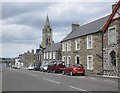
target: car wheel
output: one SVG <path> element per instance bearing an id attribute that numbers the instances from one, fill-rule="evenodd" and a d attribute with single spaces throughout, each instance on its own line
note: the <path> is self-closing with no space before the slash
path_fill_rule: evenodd
<path id="1" fill-rule="evenodd" d="M 71 76 L 73 76 L 73 72 L 71 70 L 70 75 Z"/>
<path id="2" fill-rule="evenodd" d="M 55 73 L 57 71 L 53 70 L 52 73 Z"/>
<path id="3" fill-rule="evenodd" d="M 65 73 L 66 72 L 62 71 L 62 74 L 65 75 Z"/>
<path id="4" fill-rule="evenodd" d="M 83 76 L 85 76 L 85 73 L 80 74 Z"/>
<path id="5" fill-rule="evenodd" d="M 49 72 L 51 71 L 47 70 L 48 73 L 51 73 Z"/>

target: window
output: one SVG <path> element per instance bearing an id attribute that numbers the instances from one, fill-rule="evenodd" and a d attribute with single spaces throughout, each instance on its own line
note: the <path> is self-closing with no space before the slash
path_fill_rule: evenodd
<path id="1" fill-rule="evenodd" d="M 92 55 L 88 55 L 87 58 L 87 69 L 93 70 L 93 56 Z"/>
<path id="2" fill-rule="evenodd" d="M 49 53 L 49 59 L 53 58 L 52 57 L 52 53 L 50 51 Z"/>
<path id="3" fill-rule="evenodd" d="M 66 64 L 66 57 L 64 55 L 62 58 L 62 62 L 63 60 Z"/>
<path id="4" fill-rule="evenodd" d="M 116 32 L 115 27 L 112 27 L 108 29 L 108 44 L 110 45 L 111 44 L 115 44 L 116 42 Z"/>
<path id="5" fill-rule="evenodd" d="M 66 51 L 67 45 L 66 47 L 67 43 L 65 42 L 63 42 L 62 45 L 62 51 Z"/>
<path id="6" fill-rule="evenodd" d="M 78 37 L 75 41 L 75 50 L 80 50 L 80 39 Z"/>
<path id="7" fill-rule="evenodd" d="M 69 41 L 71 40 L 67 41 L 67 51 L 71 51 L 71 41 Z"/>
<path id="8" fill-rule="evenodd" d="M 53 59 L 55 59 L 55 50 L 53 53 Z"/>
<path id="9" fill-rule="evenodd" d="M 77 55 L 75 57 L 75 62 L 76 64 L 80 64 L 80 57 L 81 56 Z"/>
<path id="10" fill-rule="evenodd" d="M 71 57 L 69 56 L 67 56 L 67 64 L 70 64 Z"/>
<path id="11" fill-rule="evenodd" d="M 110 57 L 111 63 L 113 66 L 116 66 L 116 53 L 113 49 L 110 53 Z"/>
<path id="12" fill-rule="evenodd" d="M 87 49 L 92 49 L 92 35 L 88 35 L 90 36 L 87 36 Z"/>
<path id="13" fill-rule="evenodd" d="M 46 54 L 46 59 L 50 58 L 49 57 L 48 51 Z"/>
<path id="14" fill-rule="evenodd" d="M 46 53 L 44 51 L 44 60 L 46 57 Z"/>

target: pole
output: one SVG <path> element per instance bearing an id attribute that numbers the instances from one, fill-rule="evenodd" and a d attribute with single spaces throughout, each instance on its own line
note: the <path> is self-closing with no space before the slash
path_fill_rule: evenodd
<path id="1" fill-rule="evenodd" d="M 104 74 L 104 63 L 103 62 L 104 62 L 103 58 L 104 60 L 103 49 L 103 38 L 104 32 L 102 32 L 102 75 Z"/>

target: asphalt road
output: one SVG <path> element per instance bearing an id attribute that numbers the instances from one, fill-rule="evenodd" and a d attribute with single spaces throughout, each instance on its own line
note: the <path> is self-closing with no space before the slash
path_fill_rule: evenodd
<path id="1" fill-rule="evenodd" d="M 23 69 L 17 70 L 19 69 L 12 69 L 6 68 L 8 69 L 4 69 L 2 75 L 2 91 L 83 91 L 91 93 L 88 91 L 118 91 L 118 83 L 117 79 L 113 79 L 97 77 L 83 76 L 70 76 L 58 74 L 43 72 L 35 71 L 31 71 Z"/>

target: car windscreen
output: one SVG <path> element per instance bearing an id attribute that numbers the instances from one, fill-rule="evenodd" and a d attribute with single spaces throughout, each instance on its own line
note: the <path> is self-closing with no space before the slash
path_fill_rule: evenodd
<path id="1" fill-rule="evenodd" d="M 49 65 L 43 65 L 43 67 L 47 67 Z"/>

